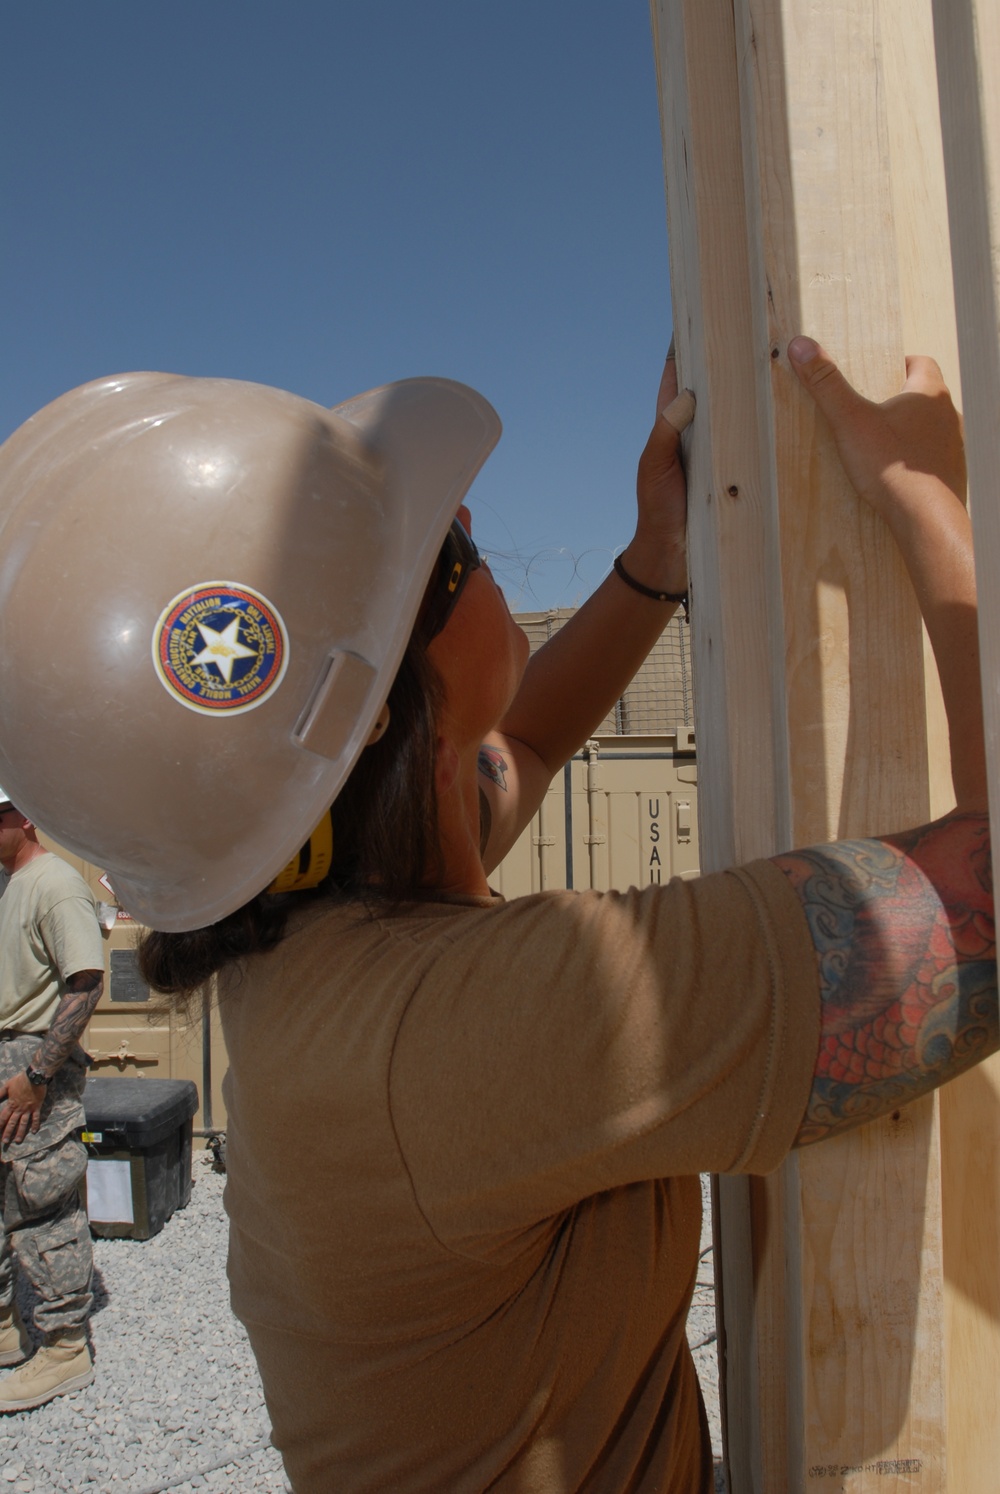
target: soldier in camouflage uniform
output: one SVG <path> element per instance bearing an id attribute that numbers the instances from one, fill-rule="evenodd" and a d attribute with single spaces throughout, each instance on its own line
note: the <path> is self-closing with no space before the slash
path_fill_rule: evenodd
<path id="1" fill-rule="evenodd" d="M 86 1336 L 91 1304 L 92 1250 L 87 1217 L 79 1202 L 78 1187 L 86 1169 L 86 1152 L 78 1136 L 85 1119 L 82 1102 L 87 1060 L 78 1042 L 103 989 L 103 947 L 95 900 L 80 874 L 39 845 L 34 827 L 0 792 L 0 947 L 0 1366 L 25 1360 L 31 1345 L 15 1301 L 15 1259 L 38 1295 L 33 1319 L 43 1343 L 27 1364 L 0 1379 L 0 1412 L 25 1410 L 91 1383 L 95 1373 Z"/>

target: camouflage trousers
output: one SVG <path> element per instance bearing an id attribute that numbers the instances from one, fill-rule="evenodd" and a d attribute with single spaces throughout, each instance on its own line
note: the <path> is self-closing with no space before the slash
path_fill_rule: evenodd
<path id="1" fill-rule="evenodd" d="M 34 1314 L 35 1327 L 45 1336 L 85 1325 L 92 1305 L 93 1254 L 87 1214 L 80 1204 L 79 1186 L 86 1172 L 87 1152 L 77 1136 L 85 1121 L 82 1099 L 87 1071 L 71 1057 L 51 1080 L 43 1107 L 39 1130 L 0 1148 L 0 1308 L 11 1306 L 15 1289 L 14 1262 L 32 1284 L 38 1299 Z M 0 1039 L 0 1080 L 7 1080 L 23 1070 L 39 1048 L 38 1036 Z"/>

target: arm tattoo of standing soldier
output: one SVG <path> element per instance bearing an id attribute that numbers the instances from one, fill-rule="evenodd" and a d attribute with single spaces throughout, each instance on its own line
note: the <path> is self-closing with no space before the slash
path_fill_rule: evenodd
<path id="1" fill-rule="evenodd" d="M 885 1114 L 964 1071 L 999 1046 L 993 895 L 988 822 L 983 814 L 954 815 L 914 831 L 877 840 L 847 841 L 775 857 L 803 904 L 816 952 L 821 1004 L 821 1038 L 811 1094 L 796 1145 L 804 1145 Z"/>
<path id="2" fill-rule="evenodd" d="M 104 970 L 85 970 L 68 977 L 66 984 L 67 988 L 61 999 L 52 1022 L 32 1063 L 33 1067 L 48 1075 L 54 1074 L 62 1065 L 83 1034 L 103 991 Z"/>

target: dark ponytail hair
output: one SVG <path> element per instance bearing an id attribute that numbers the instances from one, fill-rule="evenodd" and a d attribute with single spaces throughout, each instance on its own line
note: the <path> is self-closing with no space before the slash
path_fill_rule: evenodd
<path id="1" fill-rule="evenodd" d="M 146 932 L 138 943 L 138 963 L 143 977 L 154 990 L 187 999 L 227 964 L 274 949 L 283 939 L 289 911 L 311 895 L 382 906 L 396 904 L 415 894 L 429 874 L 434 876 L 440 863 L 435 785 L 436 723 L 443 689 L 420 640 L 411 639 L 388 697 L 390 720 L 384 736 L 363 752 L 331 809 L 333 825 L 333 862 L 326 880 L 314 894 L 259 895 L 214 925 L 184 933 Z"/>

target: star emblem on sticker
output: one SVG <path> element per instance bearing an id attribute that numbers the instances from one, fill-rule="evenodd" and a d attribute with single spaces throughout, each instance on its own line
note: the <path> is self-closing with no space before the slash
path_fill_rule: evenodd
<path id="1" fill-rule="evenodd" d="M 237 615 L 224 630 L 218 631 L 201 622 L 197 624 L 205 646 L 199 653 L 193 656 L 192 663 L 207 671 L 212 665 L 218 670 L 227 685 L 231 683 L 233 666 L 236 660 L 257 656 L 257 651 L 242 644 L 238 636 L 240 619 Z"/>

